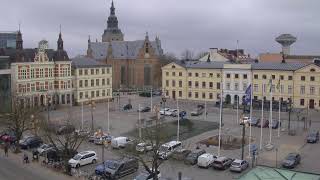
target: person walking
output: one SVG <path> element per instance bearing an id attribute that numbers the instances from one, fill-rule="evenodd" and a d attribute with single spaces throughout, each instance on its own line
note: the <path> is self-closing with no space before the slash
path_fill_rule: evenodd
<path id="1" fill-rule="evenodd" d="M 6 157 L 8 157 L 8 152 L 9 146 L 7 142 L 6 142 L 4 146 L 4 152 Z"/>

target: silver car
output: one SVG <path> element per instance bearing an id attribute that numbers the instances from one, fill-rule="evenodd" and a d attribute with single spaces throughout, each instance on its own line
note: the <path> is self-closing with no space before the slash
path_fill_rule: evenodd
<path id="1" fill-rule="evenodd" d="M 245 160 L 241 160 L 237 159 L 233 161 L 230 167 L 230 171 L 237 172 L 241 172 L 243 171 L 249 167 L 249 163 Z"/>

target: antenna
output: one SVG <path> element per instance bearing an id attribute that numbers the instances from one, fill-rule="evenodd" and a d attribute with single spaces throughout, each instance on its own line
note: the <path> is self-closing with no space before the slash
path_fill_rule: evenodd
<path id="1" fill-rule="evenodd" d="M 21 26 L 21 22 L 20 20 L 18 25 L 19 27 L 19 31 L 20 33 Z"/>

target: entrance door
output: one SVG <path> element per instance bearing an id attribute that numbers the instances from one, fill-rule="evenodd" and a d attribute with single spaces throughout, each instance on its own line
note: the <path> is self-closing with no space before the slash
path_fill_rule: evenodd
<path id="1" fill-rule="evenodd" d="M 176 97 L 176 91 L 172 91 L 172 98 L 175 99 Z"/>
<path id="2" fill-rule="evenodd" d="M 310 109 L 314 109 L 314 99 L 310 99 L 309 102 L 309 107 Z"/>

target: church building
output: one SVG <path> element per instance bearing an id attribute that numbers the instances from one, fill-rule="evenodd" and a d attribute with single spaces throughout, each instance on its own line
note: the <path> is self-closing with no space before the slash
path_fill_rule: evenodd
<path id="1" fill-rule="evenodd" d="M 107 21 L 107 29 L 104 30 L 102 37 L 102 42 L 91 42 L 90 38 L 89 36 L 88 43 L 87 56 L 112 66 L 113 77 L 112 80 L 112 85 L 113 89 L 124 89 L 139 88 L 137 89 L 151 88 L 156 89 L 161 87 L 161 62 L 160 58 L 163 54 L 160 38 L 156 37 L 155 40 L 150 40 L 147 32 L 143 40 L 125 41 L 124 35 L 118 25 L 118 20 L 115 11 L 114 3 L 112 2 L 110 10 L 110 14 Z"/>

